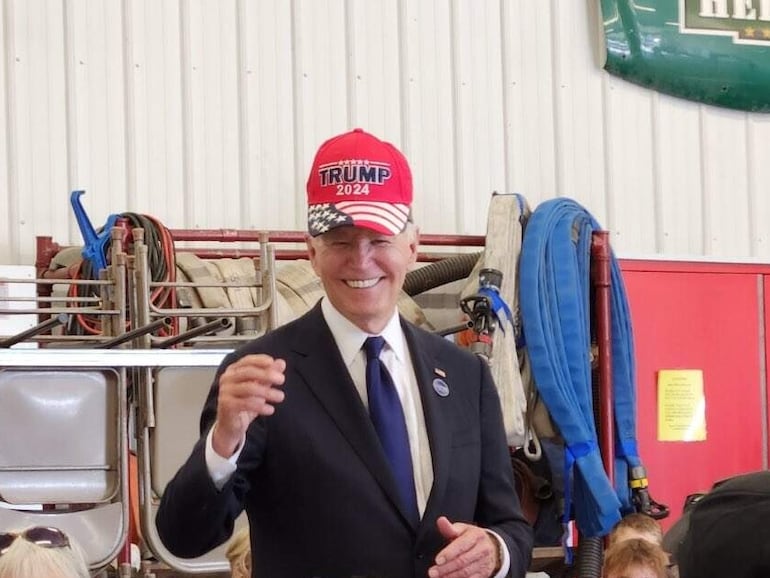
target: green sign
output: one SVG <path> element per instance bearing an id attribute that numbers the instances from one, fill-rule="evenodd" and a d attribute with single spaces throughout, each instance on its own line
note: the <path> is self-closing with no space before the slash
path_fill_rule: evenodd
<path id="1" fill-rule="evenodd" d="M 770 112 L 770 0 L 601 0 L 607 55 L 605 70 L 633 82 L 671 95 L 720 106 L 758 112 Z"/>

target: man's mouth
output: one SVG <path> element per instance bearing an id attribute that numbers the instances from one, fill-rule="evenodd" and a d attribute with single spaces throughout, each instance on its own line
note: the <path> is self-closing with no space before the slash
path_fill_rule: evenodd
<path id="1" fill-rule="evenodd" d="M 354 288 L 367 288 L 372 287 L 377 284 L 380 279 L 381 278 L 377 277 L 376 278 L 356 280 L 345 280 L 345 282 L 349 287 Z"/>

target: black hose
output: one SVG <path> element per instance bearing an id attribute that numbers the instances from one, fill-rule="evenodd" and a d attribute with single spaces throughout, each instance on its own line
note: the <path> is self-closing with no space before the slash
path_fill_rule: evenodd
<path id="1" fill-rule="evenodd" d="M 482 253 L 472 253 L 459 255 L 440 260 L 415 270 L 408 272 L 405 279 L 403 289 L 411 297 L 434 288 L 469 276 Z"/>
<path id="2" fill-rule="evenodd" d="M 578 542 L 576 566 L 577 570 L 577 576 L 580 578 L 601 578 L 602 574 L 604 542 L 602 537 L 585 538 L 581 536 Z M 601 405 L 600 402 L 599 379 L 598 368 L 592 368 L 592 390 L 594 422 L 597 433 L 597 440 L 601 435 L 601 423 L 599 409 Z"/>
<path id="3" fill-rule="evenodd" d="M 603 555 L 603 539 L 600 537 L 587 538 L 581 536 L 578 543 L 577 560 L 577 576 L 580 578 L 600 578 L 602 573 Z"/>
<path id="4" fill-rule="evenodd" d="M 167 273 L 171 265 L 167 262 L 163 246 L 163 241 L 161 229 L 157 226 L 153 220 L 142 214 L 127 212 L 119 215 L 130 223 L 130 229 L 137 228 L 142 228 L 144 231 L 144 241 L 148 251 L 147 255 L 148 259 L 148 264 L 151 276 L 151 280 L 155 282 L 166 280 Z"/>

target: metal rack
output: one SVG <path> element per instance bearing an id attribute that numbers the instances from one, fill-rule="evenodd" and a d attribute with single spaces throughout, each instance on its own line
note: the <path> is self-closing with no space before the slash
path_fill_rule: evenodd
<path id="1" fill-rule="evenodd" d="M 128 318 L 127 302 L 128 298 L 126 280 L 126 256 L 123 250 L 122 232 L 117 229 L 113 231 L 110 265 L 101 271 L 100 278 L 95 280 L 77 279 L 61 276 L 46 278 L 38 276 L 34 279 L 0 278 L 0 283 L 10 287 L 17 284 L 35 284 L 37 297 L 32 298 L 5 296 L 4 306 L 0 308 L 0 315 L 38 315 L 38 324 L 16 335 L 0 335 L 0 349 L 9 348 L 21 342 L 34 342 L 45 345 L 54 343 L 60 346 L 91 346 L 104 342 L 125 332 Z M 67 333 L 66 328 L 71 321 L 80 316 L 97 316 L 101 331 L 92 334 L 74 335 Z M 66 287 L 65 295 L 53 296 L 53 288 L 56 284 Z M 87 289 L 92 295 L 77 295 L 79 288 Z M 31 301 L 35 307 L 22 307 Z"/>

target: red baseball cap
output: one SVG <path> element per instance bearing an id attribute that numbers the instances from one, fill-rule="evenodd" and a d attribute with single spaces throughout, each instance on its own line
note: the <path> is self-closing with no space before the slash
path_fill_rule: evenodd
<path id="1" fill-rule="evenodd" d="M 307 182 L 308 208 L 308 231 L 313 236 L 319 235 L 339 226 L 350 226 L 365 227 L 386 235 L 395 235 L 403 231 L 411 216 L 412 190 L 412 176 L 406 159 L 397 148 L 360 129 L 356 128 L 349 132 L 333 137 L 322 144 L 317 151 Z"/>

